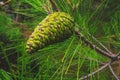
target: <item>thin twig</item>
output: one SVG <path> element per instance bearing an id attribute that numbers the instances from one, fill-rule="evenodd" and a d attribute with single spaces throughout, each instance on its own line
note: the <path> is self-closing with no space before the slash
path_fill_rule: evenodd
<path id="1" fill-rule="evenodd" d="M 120 60 L 120 52 L 119 52 L 116 54 L 117 55 L 112 58 L 112 62 Z"/>
<path id="2" fill-rule="evenodd" d="M 105 68 L 109 66 L 110 69 L 117 80 L 120 80 L 116 78 L 118 78 L 113 72 L 111 67 L 110 66 L 110 65 L 112 62 L 120 60 L 120 53 L 117 54 L 117 55 L 109 52 L 109 49 L 107 52 L 101 49 L 89 41 L 81 34 L 77 28 L 75 28 L 74 31 L 77 36 L 86 44 L 90 46 L 91 48 L 96 50 L 98 53 L 103 55 L 111 59 L 111 61 L 107 63 L 103 66 L 97 70 L 81 78 L 80 79 L 80 80 L 84 80 L 88 78 L 93 75 L 94 75 Z M 103 44 L 99 43 L 100 44 L 102 45 Z M 103 45 L 103 46 L 104 46 L 105 45 Z M 106 47 L 105 46 L 105 48 L 106 48 Z"/>
<path id="3" fill-rule="evenodd" d="M 49 0 L 51 3 L 54 11 L 59 11 L 54 1 L 53 0 Z"/>
<path id="4" fill-rule="evenodd" d="M 120 50 L 117 54 L 117 56 L 120 56 Z"/>
<path id="5" fill-rule="evenodd" d="M 100 42 L 92 35 L 88 32 L 86 32 L 83 28 L 78 25 L 80 29 L 85 31 L 91 38 L 92 36 L 92 40 L 93 39 L 102 47 L 110 54 L 112 55 L 113 53 L 109 50 Z"/>
<path id="6" fill-rule="evenodd" d="M 116 79 L 116 80 L 120 80 L 113 70 L 110 64 L 109 67 L 109 68 L 111 72 L 114 76 Z"/>
<path id="7" fill-rule="evenodd" d="M 118 58 L 119 61 L 120 59 L 120 50 L 117 54 Z"/>
<path id="8" fill-rule="evenodd" d="M 88 45 L 93 49 L 94 49 L 101 54 L 111 59 L 112 59 L 117 55 L 112 54 L 114 55 L 110 55 L 108 52 L 104 51 L 95 45 L 93 44 L 84 37 L 79 31 L 80 30 L 75 29 L 74 31 L 76 35 L 80 38 L 81 38 L 81 39 L 84 43 Z"/>
<path id="9" fill-rule="evenodd" d="M 111 61 L 107 63 L 97 70 L 79 79 L 80 80 L 84 80 L 88 78 L 93 75 L 94 75 L 107 67 L 111 64 Z"/>
<path id="10" fill-rule="evenodd" d="M 89 36 L 91 36 L 99 45 L 100 43 L 100 47 L 101 45 L 108 53 L 112 55 L 113 53 L 109 50 L 100 42 L 93 36 L 89 33 L 87 32 Z"/>

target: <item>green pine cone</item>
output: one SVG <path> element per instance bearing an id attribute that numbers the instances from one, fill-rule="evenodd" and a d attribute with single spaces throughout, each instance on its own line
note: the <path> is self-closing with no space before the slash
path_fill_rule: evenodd
<path id="1" fill-rule="evenodd" d="M 39 23 L 37 27 L 36 27 L 34 31 L 29 38 L 27 42 L 26 49 L 27 52 L 30 53 L 42 48 L 50 44 L 57 42 L 62 41 L 70 37 L 72 34 L 74 28 L 74 24 L 73 19 L 70 15 L 63 12 L 55 12 L 51 14 L 46 17 L 43 21 Z"/>

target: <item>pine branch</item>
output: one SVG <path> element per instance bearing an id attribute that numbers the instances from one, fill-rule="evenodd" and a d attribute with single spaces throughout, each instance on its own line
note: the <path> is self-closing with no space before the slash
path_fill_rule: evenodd
<path id="1" fill-rule="evenodd" d="M 111 72 L 114 76 L 116 79 L 116 80 L 120 80 L 113 70 L 110 64 L 109 67 L 109 68 Z"/>
<path id="2" fill-rule="evenodd" d="M 120 60 L 120 52 L 116 55 L 117 54 L 113 54 L 111 51 L 110 53 L 107 49 L 107 52 L 105 51 L 93 44 L 89 41 L 81 34 L 77 28 L 74 30 L 74 31 L 77 36 L 86 44 L 92 48 L 90 49 L 93 49 L 97 52 L 99 52 L 97 53 L 105 56 L 111 59 L 110 62 L 107 63 L 103 66 L 97 70 L 81 78 L 80 79 L 80 80 L 84 80 L 90 77 L 90 76 L 94 75 L 105 68 L 109 67 L 112 73 L 115 77 L 117 80 L 119 80 L 119 79 L 115 74 L 110 65 L 111 64 L 115 61 L 116 61 Z M 103 47 L 104 47 L 104 46 L 103 45 Z"/>
<path id="3" fill-rule="evenodd" d="M 59 11 L 54 1 L 53 0 L 49 0 L 51 3 L 54 11 Z"/>
<path id="4" fill-rule="evenodd" d="M 112 55 L 112 52 L 109 50 L 100 42 L 93 36 L 89 33 L 87 34 L 90 36 L 102 47 L 110 54 Z"/>
<path id="5" fill-rule="evenodd" d="M 94 75 L 107 67 L 111 64 L 111 61 L 107 63 L 97 70 L 79 79 L 80 80 L 84 80 L 88 78 L 93 75 Z"/>
<path id="6" fill-rule="evenodd" d="M 88 32 L 87 32 L 82 28 L 78 25 L 80 29 L 84 31 L 94 40 L 102 47 L 110 54 L 112 55 L 112 52 L 109 50 L 100 42 L 92 35 Z"/>
<path id="7" fill-rule="evenodd" d="M 112 59 L 117 55 L 113 54 L 112 55 L 105 51 L 104 51 L 95 45 L 93 44 L 84 37 L 79 31 L 80 30 L 75 29 L 74 31 L 77 36 L 87 45 L 88 45 L 93 49 L 99 53 L 111 59 Z"/>

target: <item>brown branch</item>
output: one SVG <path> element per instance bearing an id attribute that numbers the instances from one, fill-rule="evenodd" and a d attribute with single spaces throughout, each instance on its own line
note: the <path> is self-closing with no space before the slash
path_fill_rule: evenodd
<path id="1" fill-rule="evenodd" d="M 116 79 L 116 80 L 120 80 L 113 70 L 110 64 L 109 67 L 109 68 L 111 72 L 114 76 Z"/>
<path id="2" fill-rule="evenodd" d="M 107 63 L 97 70 L 79 79 L 80 80 L 84 80 L 88 78 L 93 75 L 94 75 L 107 67 L 111 64 L 111 61 Z"/>
<path id="3" fill-rule="evenodd" d="M 49 0 L 51 3 L 54 11 L 59 11 L 54 1 L 53 0 Z"/>
<path id="4" fill-rule="evenodd" d="M 114 54 L 109 50 L 100 42 L 93 36 L 89 33 L 87 33 L 88 35 L 92 37 L 92 39 L 93 39 L 102 47 L 111 55 Z"/>
<path id="5" fill-rule="evenodd" d="M 79 31 L 80 30 L 75 29 L 74 31 L 77 36 L 86 44 L 88 45 L 93 49 L 99 53 L 111 59 L 112 60 L 113 58 L 114 60 L 116 55 L 115 54 L 111 55 L 107 52 L 105 51 L 104 51 L 95 45 L 93 44 L 84 37 Z"/>
<path id="6" fill-rule="evenodd" d="M 100 54 L 105 56 L 111 59 L 111 61 L 107 63 L 103 66 L 97 70 L 81 78 L 80 79 L 80 80 L 84 80 L 88 78 L 93 75 L 94 75 L 105 68 L 109 66 L 110 69 L 112 73 L 115 77 L 117 80 L 120 80 L 118 78 L 114 73 L 110 65 L 111 64 L 115 61 L 116 61 L 120 60 L 120 53 L 116 54 L 114 54 L 110 52 L 107 50 L 107 52 L 101 49 L 92 43 L 88 40 L 81 34 L 77 28 L 75 28 L 74 31 L 75 33 L 82 41 L 93 49 Z M 100 44 L 102 43 L 98 43 L 102 46 L 104 46 Z"/>
<path id="7" fill-rule="evenodd" d="M 109 50 L 100 42 L 92 35 L 88 32 L 86 32 L 83 28 L 78 25 L 81 30 L 84 31 L 94 40 L 102 47 L 110 54 L 112 55 L 113 53 Z"/>

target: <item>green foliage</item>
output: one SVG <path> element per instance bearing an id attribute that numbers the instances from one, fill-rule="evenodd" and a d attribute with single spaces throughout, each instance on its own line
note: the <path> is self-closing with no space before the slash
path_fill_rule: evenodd
<path id="1" fill-rule="evenodd" d="M 31 5 L 34 9 L 35 10 L 38 12 L 46 13 L 44 7 L 45 9 L 45 3 L 49 1 L 47 0 L 35 0 L 37 1 L 33 0 L 29 0 L 31 1 L 25 0 L 25 2 Z"/>
<path id="2" fill-rule="evenodd" d="M 0 25 L 1 27 L 6 26 L 10 26 L 12 24 L 11 19 L 7 17 L 7 16 L 4 12 L 0 12 Z"/>
<path id="3" fill-rule="evenodd" d="M 20 38 L 21 37 L 21 33 L 19 28 L 15 26 L 16 27 L 12 27 L 14 26 L 12 23 L 12 21 L 5 13 L 1 12 L 0 15 L 0 22 L 1 20 L 0 25 L 0 41 L 6 42 L 10 42 L 11 40 L 15 40 Z"/>
<path id="4" fill-rule="evenodd" d="M 73 34 L 73 36 L 66 40 L 58 43 L 52 44 L 42 49 L 39 49 L 39 51 L 34 53 L 35 54 L 27 54 L 25 51 L 26 39 L 25 39 L 21 37 L 22 33 L 21 29 L 17 26 L 12 23 L 12 19 L 14 19 L 16 14 L 22 16 L 22 20 L 21 22 L 28 26 L 29 29 L 33 30 L 40 21 L 44 19 L 47 14 L 55 12 L 55 11 L 50 2 L 50 0 L 22 0 L 18 1 L 19 5 L 15 4 L 16 0 L 12 2 L 11 0 L 10 4 L 13 11 L 14 18 L 10 19 L 11 14 L 7 15 L 3 12 L 0 13 L 0 57 L 1 55 L 0 60 L 1 58 L 0 63 L 1 65 L 1 61 L 7 62 L 6 65 L 8 65 L 10 77 L 6 71 L 0 70 L 0 78 L 7 80 L 11 79 L 11 77 L 16 80 L 78 80 L 82 77 L 89 73 L 91 73 L 101 67 L 102 63 L 105 63 L 109 61 L 109 59 L 101 55 L 100 55 L 94 50 L 87 46 Z M 53 0 L 59 11 L 68 13 L 69 14 L 74 18 L 76 26 L 77 27 L 79 28 L 81 33 L 90 41 L 96 45 L 103 49 L 95 40 L 91 38 L 92 37 L 87 34 L 89 33 L 96 37 L 98 41 L 102 43 L 111 51 L 115 53 L 117 53 L 120 49 L 120 43 L 119 39 L 120 35 L 120 25 L 119 23 L 120 19 L 120 15 L 119 8 L 120 10 L 119 1 L 117 0 L 105 0 L 101 1 L 95 0 Z M 98 73 L 94 76 L 90 76 L 90 80 L 114 80 L 113 76 L 108 76 L 112 74 L 106 68 L 105 70 Z M 17 58 L 12 58 L 11 59 L 10 55 Z M 16 61 L 16 64 L 11 62 Z M 14 5 L 14 10 L 13 8 Z"/>
<path id="5" fill-rule="evenodd" d="M 9 76 L 11 75 L 7 75 L 9 74 L 5 71 L 1 69 L 0 72 L 0 80 L 11 80 L 13 79 Z"/>

